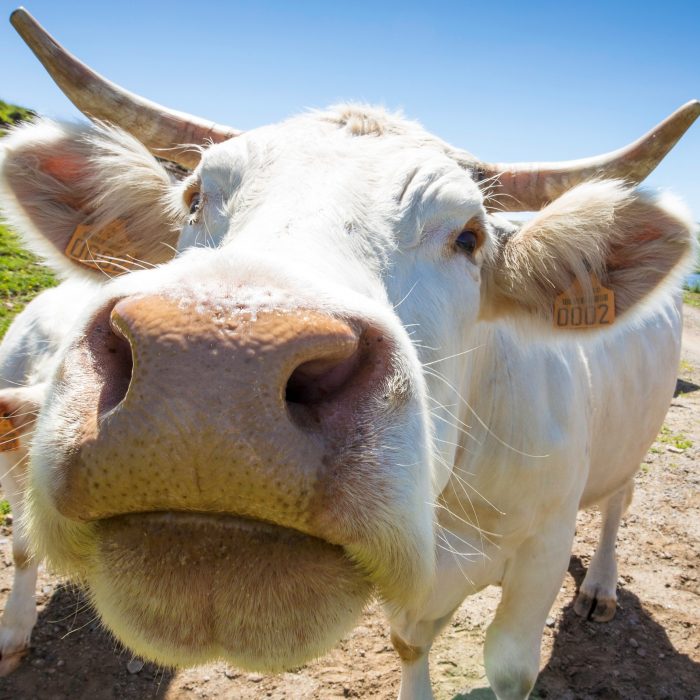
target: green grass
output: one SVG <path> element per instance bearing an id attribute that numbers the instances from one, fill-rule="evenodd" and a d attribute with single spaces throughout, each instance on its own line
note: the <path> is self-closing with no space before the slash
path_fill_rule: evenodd
<path id="1" fill-rule="evenodd" d="M 20 245 L 18 237 L 0 224 L 0 339 L 4 334 L 12 320 L 36 294 L 46 288 L 57 285 L 57 280 L 48 268 L 38 263 L 37 259 Z"/>
<path id="2" fill-rule="evenodd" d="M 0 224 L 0 338 L 4 335 L 12 320 L 37 293 L 46 288 L 53 286 L 57 283 L 54 276 L 45 266 L 38 264 L 37 259 L 21 246 L 17 237 L 5 227 Z M 6 132 L 5 127 L 33 117 L 35 113 L 25 108 L 10 104 L 0 100 L 0 137 Z"/>
<path id="3" fill-rule="evenodd" d="M 7 103 L 1 100 L 0 101 L 0 135 L 6 133 L 7 127 L 14 125 L 18 123 L 32 118 L 35 114 L 34 112 L 28 109 Z"/>
<path id="4" fill-rule="evenodd" d="M 685 450 L 691 448 L 693 444 L 692 440 L 688 439 L 683 433 L 673 433 L 669 427 L 663 424 L 658 438 L 658 442 L 668 445 L 673 445 L 676 449 Z"/>
<path id="5" fill-rule="evenodd" d="M 8 514 L 12 511 L 11 510 L 9 503 L 6 499 L 2 498 L 4 499 L 0 499 L 0 515 L 4 516 Z"/>
<path id="6" fill-rule="evenodd" d="M 694 290 L 685 289 L 683 293 L 683 299 L 684 303 L 697 308 L 700 308 L 700 288 L 697 288 Z"/>

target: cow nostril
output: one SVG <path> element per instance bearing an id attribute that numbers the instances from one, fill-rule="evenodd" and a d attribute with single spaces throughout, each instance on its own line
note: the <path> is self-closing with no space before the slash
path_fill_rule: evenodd
<path id="1" fill-rule="evenodd" d="M 96 365 L 99 369 L 101 386 L 97 412 L 101 415 L 117 406 L 125 397 L 132 379 L 133 367 L 133 359 L 131 345 L 123 333 L 114 322 L 113 315 L 107 310 L 99 315 L 92 329 L 90 342 L 93 355 L 100 358 Z"/>
<path id="2" fill-rule="evenodd" d="M 295 369 L 287 383 L 285 396 L 287 403 L 309 405 L 316 404 L 329 399 L 341 392 L 356 370 L 359 359 L 359 353 L 356 349 L 350 356 L 321 358 L 305 362 Z"/>
<path id="3" fill-rule="evenodd" d="M 287 382 L 285 395 L 288 412 L 293 421 L 305 428 L 324 422 L 331 416 L 352 413 L 380 388 L 390 366 L 391 344 L 384 342 L 383 334 L 378 328 L 366 327 L 352 342 L 340 350 L 336 347 L 334 351 L 303 362 L 293 371 Z"/>

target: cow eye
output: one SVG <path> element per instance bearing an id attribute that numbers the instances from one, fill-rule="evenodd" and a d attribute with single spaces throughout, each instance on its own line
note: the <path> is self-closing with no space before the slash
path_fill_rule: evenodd
<path id="1" fill-rule="evenodd" d="M 192 224 L 196 222 L 199 213 L 204 203 L 205 199 L 200 190 L 201 184 L 199 179 L 193 179 L 186 183 L 186 188 L 182 194 L 182 198 L 184 206 L 184 210 L 189 212 L 188 224 Z"/>
<path id="2" fill-rule="evenodd" d="M 198 212 L 200 208 L 201 204 L 201 192 L 194 192 L 191 196 L 189 203 L 189 212 L 190 216 L 194 217 Z"/>
<path id="3" fill-rule="evenodd" d="M 458 248 L 471 256 L 477 249 L 479 242 L 479 237 L 476 231 L 469 229 L 464 229 L 459 235 L 456 240 L 455 243 Z"/>

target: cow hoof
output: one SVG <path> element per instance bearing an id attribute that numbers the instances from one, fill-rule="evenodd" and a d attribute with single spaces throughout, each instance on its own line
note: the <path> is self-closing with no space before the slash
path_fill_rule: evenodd
<path id="1" fill-rule="evenodd" d="M 22 660 L 29 650 L 28 647 L 20 650 L 11 652 L 3 653 L 0 659 L 0 677 L 5 677 L 11 673 L 20 665 Z"/>
<path id="2" fill-rule="evenodd" d="M 508 672 L 498 674 L 491 682 L 492 688 L 498 700 L 526 700 L 530 695 L 536 679 L 536 674 L 534 677 L 526 671 L 509 670 Z"/>
<path id="3" fill-rule="evenodd" d="M 20 664 L 24 656 L 28 653 L 30 646 L 30 638 L 32 629 L 34 625 L 35 616 L 28 627 L 24 625 L 18 626 L 9 625 L 5 624 L 0 626 L 0 677 L 6 676 L 15 670 Z"/>
<path id="4" fill-rule="evenodd" d="M 617 604 L 615 598 L 591 595 L 581 591 L 578 595 L 574 604 L 574 609 L 577 614 L 585 619 L 597 622 L 607 622 L 613 619 L 616 613 L 616 608 Z"/>

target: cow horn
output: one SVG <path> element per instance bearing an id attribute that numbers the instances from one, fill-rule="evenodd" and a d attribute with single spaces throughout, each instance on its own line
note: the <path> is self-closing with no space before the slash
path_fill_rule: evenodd
<path id="1" fill-rule="evenodd" d="M 198 146 L 213 142 L 220 142 L 239 135 L 239 131 L 184 113 L 169 109 L 132 93 L 106 79 L 91 69 L 67 51 L 22 7 L 11 13 L 11 23 L 61 89 L 79 110 L 91 118 L 111 123 L 127 131 L 141 142 L 155 155 L 177 163 L 187 168 L 195 168 L 200 158 Z"/>
<path id="2" fill-rule="evenodd" d="M 501 211 L 536 211 L 579 183 L 592 179 L 622 179 L 635 184 L 645 179 L 677 142 L 700 114 L 700 101 L 694 100 L 684 105 L 635 142 L 618 150 L 594 157 L 561 162 L 521 163 L 484 163 L 477 161 L 465 166 L 472 171 L 477 181 L 486 183 L 490 180 L 493 184 L 489 191 L 492 207 Z"/>

